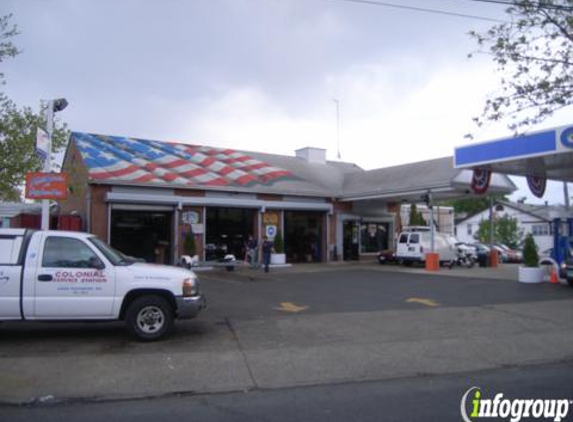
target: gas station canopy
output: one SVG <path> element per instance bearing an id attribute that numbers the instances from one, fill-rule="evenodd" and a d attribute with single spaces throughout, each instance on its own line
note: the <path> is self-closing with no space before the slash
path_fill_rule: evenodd
<path id="1" fill-rule="evenodd" d="M 498 173 L 534 177 L 569 182 L 573 182 L 573 125 L 556 128 L 524 135 L 479 143 L 455 148 L 454 157 L 454 168 L 465 169 L 483 169 Z"/>

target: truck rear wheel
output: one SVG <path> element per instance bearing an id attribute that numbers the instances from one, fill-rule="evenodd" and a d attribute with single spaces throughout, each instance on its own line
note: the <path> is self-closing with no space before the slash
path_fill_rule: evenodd
<path id="1" fill-rule="evenodd" d="M 167 300 L 160 296 L 151 295 L 140 297 L 134 300 L 127 309 L 126 314 L 126 327 L 131 336 L 140 341 L 154 341 L 162 338 L 169 333 L 173 325 L 173 309 Z"/>

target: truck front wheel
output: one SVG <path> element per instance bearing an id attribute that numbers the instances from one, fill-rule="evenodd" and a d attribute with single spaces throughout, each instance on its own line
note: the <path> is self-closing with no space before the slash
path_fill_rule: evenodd
<path id="1" fill-rule="evenodd" d="M 173 325 L 173 309 L 167 300 L 159 296 L 152 295 L 148 296 L 143 296 L 136 299 L 128 306 L 125 319 L 126 323 L 126 327 L 131 336 L 140 341 L 151 341 L 158 340 L 168 334 Z"/>

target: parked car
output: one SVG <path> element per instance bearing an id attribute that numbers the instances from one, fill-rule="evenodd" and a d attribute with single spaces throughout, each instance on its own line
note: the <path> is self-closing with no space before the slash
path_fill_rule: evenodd
<path id="1" fill-rule="evenodd" d="M 425 263 L 426 259 L 426 253 L 431 252 L 431 234 L 429 228 L 420 229 L 419 227 L 414 229 L 406 229 L 399 234 L 396 255 L 398 260 L 406 265 L 410 265 L 413 263 Z M 456 249 L 455 244 L 451 242 L 450 235 L 438 232 L 434 233 L 434 251 L 439 254 L 439 258 L 440 264 L 449 264 L 456 256 Z"/>
<path id="2" fill-rule="evenodd" d="M 559 268 L 559 277 L 568 280 L 569 284 L 573 285 L 573 252 L 570 248 L 564 261 Z M 553 248 L 549 248 L 539 253 L 539 260 L 540 262 L 545 259 L 549 258 L 553 259 Z"/>
<path id="3" fill-rule="evenodd" d="M 377 256 L 378 262 L 381 264 L 393 263 L 397 263 L 399 261 L 396 259 L 396 255 L 394 251 L 390 250 L 382 250 Z"/>
<path id="4" fill-rule="evenodd" d="M 498 258 L 499 262 L 506 263 L 510 262 L 509 261 L 509 257 L 507 251 L 505 250 L 500 246 L 496 244 L 494 244 L 490 247 L 494 249 L 493 250 L 498 252 Z"/>
<path id="5" fill-rule="evenodd" d="M 511 248 L 504 244 L 495 244 L 504 251 L 507 257 L 507 261 L 505 262 L 514 263 L 521 263 L 523 259 L 523 255 L 521 251 L 515 250 Z"/>
<path id="6" fill-rule="evenodd" d="M 569 254 L 571 255 L 566 259 L 564 267 L 565 277 L 564 277 L 570 286 L 573 286 L 573 254 Z"/>

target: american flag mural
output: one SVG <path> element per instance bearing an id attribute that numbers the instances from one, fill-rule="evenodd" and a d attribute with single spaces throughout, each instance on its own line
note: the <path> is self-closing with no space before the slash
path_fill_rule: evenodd
<path id="1" fill-rule="evenodd" d="M 74 132 L 72 136 L 88 170 L 89 178 L 93 180 L 164 184 L 188 186 L 248 186 L 257 184 L 268 185 L 280 180 L 298 179 L 292 172 L 272 166 L 265 162 L 253 158 L 247 154 L 230 149 L 222 149 L 171 142 L 166 142 Z"/>

